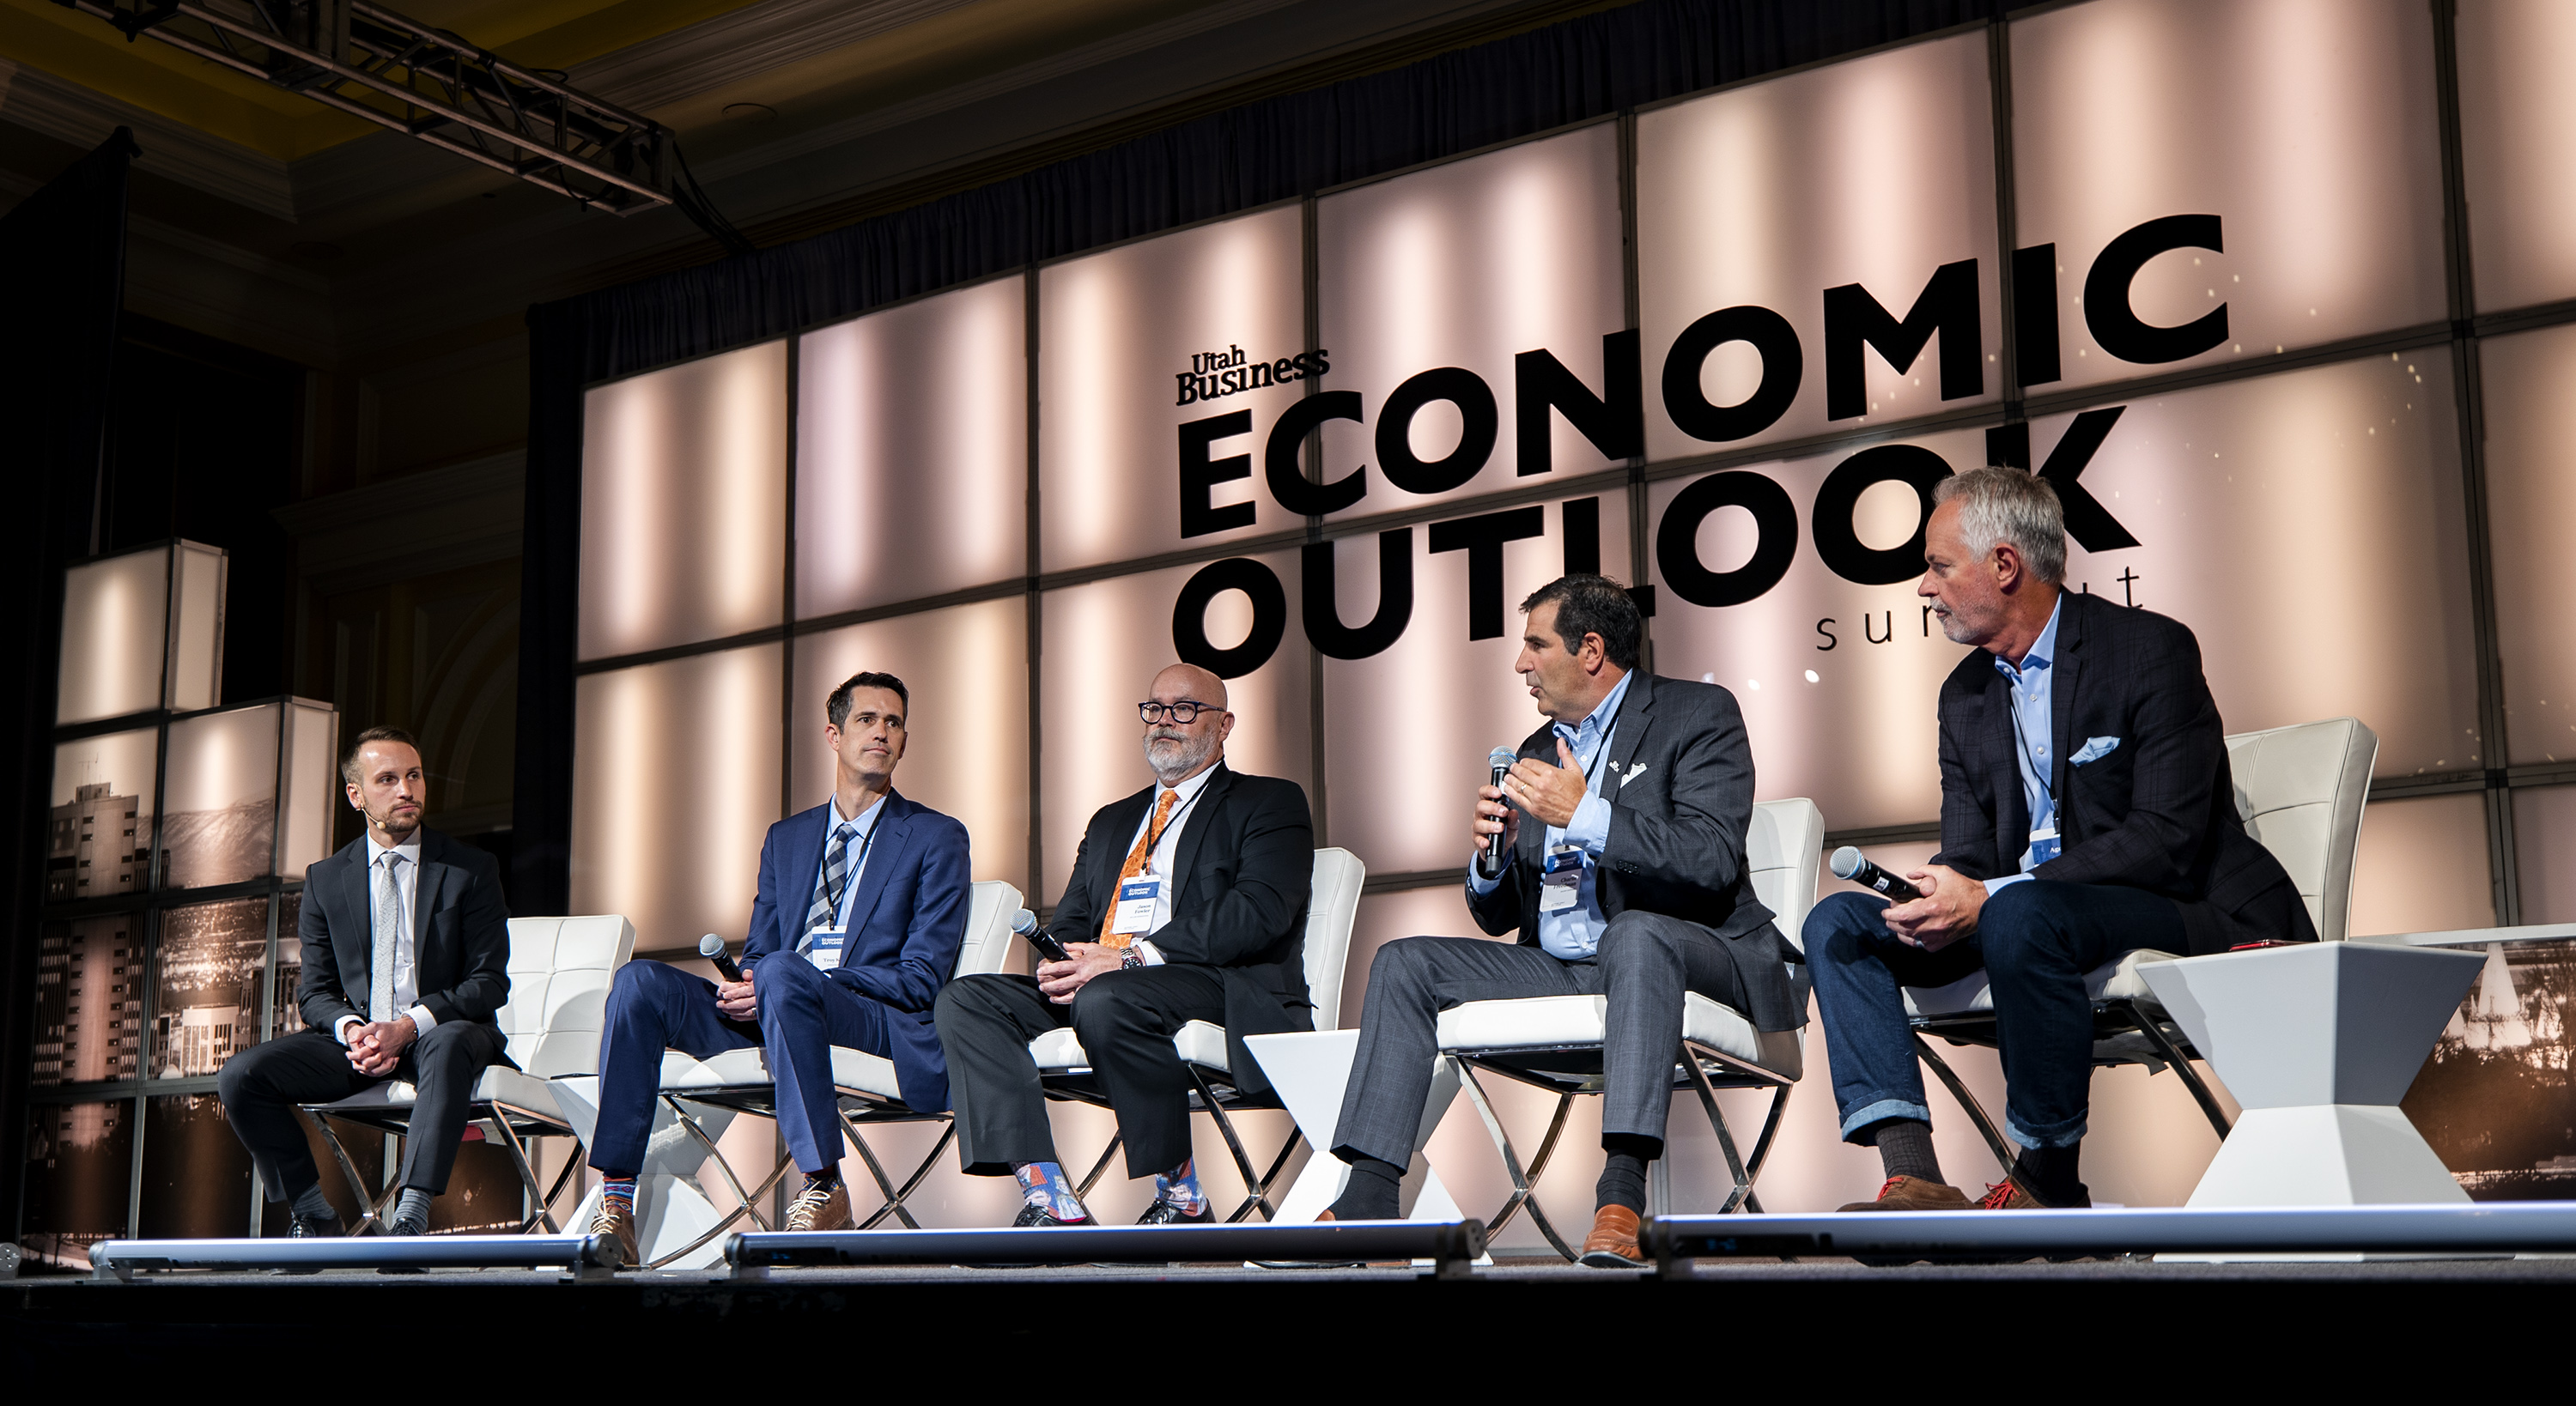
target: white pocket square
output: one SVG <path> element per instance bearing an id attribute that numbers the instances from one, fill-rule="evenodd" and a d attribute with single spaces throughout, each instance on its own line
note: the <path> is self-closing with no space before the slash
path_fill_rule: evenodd
<path id="1" fill-rule="evenodd" d="M 2121 739 L 2117 737 L 2095 737 L 2090 739 L 2069 759 L 2070 765 L 2080 767 L 2111 753 L 2120 745 Z"/>

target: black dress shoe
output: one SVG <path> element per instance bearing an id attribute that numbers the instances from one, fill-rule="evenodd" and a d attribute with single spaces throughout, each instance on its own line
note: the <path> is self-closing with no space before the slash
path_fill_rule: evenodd
<path id="1" fill-rule="evenodd" d="M 1214 1222 L 1212 1202 L 1205 1204 L 1194 1214 L 1186 1212 L 1170 1201 L 1157 1198 L 1136 1222 L 1140 1225 L 1186 1224 L 1205 1224 Z"/>
<path id="2" fill-rule="evenodd" d="M 1044 1206 L 1034 1202 L 1025 1204 L 1013 1223 L 1014 1228 L 1042 1227 L 1047 1228 L 1090 1226 L 1096 1224 L 1095 1220 L 1087 1216 L 1070 1220 L 1057 1218 Z"/>
<path id="3" fill-rule="evenodd" d="M 336 1215 L 326 1218 L 298 1216 L 293 1217 L 287 1234 L 289 1238 L 338 1238 L 344 1235 L 341 1221 Z"/>

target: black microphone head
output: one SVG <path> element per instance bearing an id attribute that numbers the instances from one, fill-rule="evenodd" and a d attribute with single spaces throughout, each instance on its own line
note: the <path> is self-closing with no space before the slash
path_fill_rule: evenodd
<path id="1" fill-rule="evenodd" d="M 698 950 L 702 958 L 713 959 L 724 954 L 726 946 L 724 939 L 718 935 L 710 933 L 702 936 L 698 945 Z"/>
<path id="2" fill-rule="evenodd" d="M 1841 880 L 1852 881 L 1868 862 L 1860 850 L 1856 847 L 1846 845 L 1835 850 L 1830 857 L 1829 866 L 1832 873 Z"/>
<path id="3" fill-rule="evenodd" d="M 1489 753 L 1488 762 L 1490 768 L 1507 770 L 1519 759 L 1516 749 L 1504 746 L 1495 746 Z"/>

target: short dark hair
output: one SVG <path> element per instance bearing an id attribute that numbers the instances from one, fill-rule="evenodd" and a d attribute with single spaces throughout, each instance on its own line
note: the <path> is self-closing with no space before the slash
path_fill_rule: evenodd
<path id="1" fill-rule="evenodd" d="M 855 691 L 864 688 L 875 688 L 894 692 L 907 712 L 909 708 L 908 690 L 900 678 L 890 673 L 862 671 L 842 682 L 829 697 L 827 704 L 827 719 L 834 728 L 845 726 L 853 705 L 852 698 Z"/>
<path id="2" fill-rule="evenodd" d="M 1598 574 L 1578 573 L 1563 576 L 1534 592 L 1520 606 L 1524 614 L 1550 602 L 1558 604 L 1557 629 L 1569 652 L 1579 648 L 1585 635 L 1599 635 L 1608 661 L 1624 670 L 1634 670 L 1639 662 L 1643 618 L 1629 590 Z"/>
<path id="3" fill-rule="evenodd" d="M 362 784 L 359 762 L 359 752 L 368 744 L 378 742 L 391 742 L 410 747 L 418 757 L 422 753 L 414 735 L 402 728 L 380 725 L 363 730 L 352 742 L 344 755 L 341 767 L 345 782 L 353 785 Z"/>

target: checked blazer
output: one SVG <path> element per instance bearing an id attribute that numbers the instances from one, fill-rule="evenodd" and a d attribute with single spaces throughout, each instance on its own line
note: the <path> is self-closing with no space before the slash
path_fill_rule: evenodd
<path id="1" fill-rule="evenodd" d="M 2196 639 L 2188 627 L 2168 617 L 2071 592 L 2061 594 L 2056 657 L 2051 663 L 2051 786 L 2057 805 L 2062 853 L 2031 872 L 2037 880 L 2143 888 L 2176 901 L 2195 956 L 2258 940 L 2314 941 L 2316 930 L 2294 883 L 2275 857 L 2247 833 L 2236 808 L 2222 721 L 2205 679 Z M 2014 873 L 2029 836 L 2009 689 L 1990 652 L 1971 650 L 1944 682 L 1939 697 L 1939 756 L 1942 779 L 1942 848 L 1935 861 L 1979 880 Z M 2078 766 L 2067 759 L 2094 738 L 2118 738 L 2112 749 Z"/>

